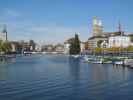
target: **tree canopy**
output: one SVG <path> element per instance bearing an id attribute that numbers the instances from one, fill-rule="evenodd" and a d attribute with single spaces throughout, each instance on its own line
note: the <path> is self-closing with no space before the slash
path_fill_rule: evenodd
<path id="1" fill-rule="evenodd" d="M 7 53 L 11 51 L 11 45 L 8 41 L 4 41 L 0 40 L 0 52 L 2 52 Z"/>
<path id="2" fill-rule="evenodd" d="M 74 55 L 79 54 L 80 54 L 80 41 L 78 35 L 79 34 L 75 34 L 75 36 L 72 40 L 70 44 L 70 54 Z"/>

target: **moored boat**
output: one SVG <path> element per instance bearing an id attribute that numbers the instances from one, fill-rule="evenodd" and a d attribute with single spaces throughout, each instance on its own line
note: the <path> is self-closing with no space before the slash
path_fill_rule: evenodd
<path id="1" fill-rule="evenodd" d="M 125 59 L 124 61 L 124 65 L 129 67 L 133 68 L 133 59 Z"/>
<path id="2" fill-rule="evenodd" d="M 123 65 L 123 61 L 115 61 L 114 64 L 119 65 Z"/>

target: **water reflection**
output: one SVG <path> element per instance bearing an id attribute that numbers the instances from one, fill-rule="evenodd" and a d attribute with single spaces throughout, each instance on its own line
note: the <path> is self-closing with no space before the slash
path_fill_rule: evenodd
<path id="1" fill-rule="evenodd" d="M 79 59 L 75 59 L 70 57 L 64 56 L 58 56 L 44 55 L 46 56 L 42 56 L 18 57 L 19 58 L 10 60 L 8 63 L 0 64 L 0 97 L 2 100 L 6 100 L 8 99 L 3 99 L 9 96 L 13 98 L 17 98 L 14 100 L 18 100 L 18 98 L 16 97 L 22 98 L 25 100 L 33 100 L 40 99 L 40 98 L 44 100 L 77 100 L 111 100 L 115 98 L 113 97 L 119 98 L 119 97 L 123 98 L 120 100 L 126 100 L 127 96 L 131 97 L 131 99 L 129 100 L 133 100 L 133 91 L 131 87 L 133 86 L 133 70 L 129 69 L 126 66 L 125 68 L 121 66 L 114 66 L 107 64 L 104 65 L 100 64 L 96 64 L 84 63 Z M 3 80 L 8 80 L 5 83 L 5 81 L 3 83 Z M 6 83 L 6 85 L 2 85 L 5 84 Z"/>
<path id="2" fill-rule="evenodd" d="M 2 59 L 0 62 L 0 80 L 6 80 L 10 77 L 8 77 L 9 75 L 9 71 L 10 73 L 9 69 L 10 71 L 9 65 L 15 62 L 16 60 L 16 58 L 10 58 L 6 59 Z"/>
<path id="3" fill-rule="evenodd" d="M 92 78 L 91 78 L 93 82 L 98 82 L 110 80 L 114 81 L 112 80 L 117 81 L 121 81 L 128 80 L 128 75 L 129 73 L 128 68 L 126 68 L 122 66 L 116 66 L 108 65 L 104 64 L 106 65 L 98 64 L 92 64 L 91 67 L 91 74 Z"/>
<path id="4" fill-rule="evenodd" d="M 108 68 L 108 75 L 109 75 L 108 79 L 116 81 L 120 80 L 118 81 L 121 81 L 128 80 L 129 76 L 129 72 L 127 67 L 119 66 L 114 65 L 113 67 L 111 64 Z"/>
<path id="5" fill-rule="evenodd" d="M 68 61 L 69 65 L 69 69 L 70 77 L 75 80 L 79 80 L 80 78 L 80 59 L 75 59 L 71 57 L 70 56 Z"/>
<path id="6" fill-rule="evenodd" d="M 91 71 L 92 81 L 96 82 L 103 81 L 107 79 L 107 73 L 109 72 L 105 71 L 106 69 L 100 64 L 92 64 L 91 67 Z"/>

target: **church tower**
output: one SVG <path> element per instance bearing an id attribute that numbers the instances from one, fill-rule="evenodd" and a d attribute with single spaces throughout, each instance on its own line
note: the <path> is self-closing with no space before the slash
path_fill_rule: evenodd
<path id="1" fill-rule="evenodd" d="M 93 26 L 92 24 L 93 30 L 93 34 L 92 32 L 93 36 L 101 36 L 103 32 L 103 30 L 102 21 L 100 20 L 96 17 L 94 17 L 93 20 Z"/>
<path id="2" fill-rule="evenodd" d="M 3 25 L 3 28 L 1 32 L 0 33 L 0 40 L 5 41 L 9 40 L 7 38 L 7 32 L 6 25 Z"/>

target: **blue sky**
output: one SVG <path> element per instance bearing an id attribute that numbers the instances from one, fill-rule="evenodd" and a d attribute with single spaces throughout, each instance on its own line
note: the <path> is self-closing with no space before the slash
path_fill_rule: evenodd
<path id="1" fill-rule="evenodd" d="M 47 43 L 56 43 L 65 41 L 68 38 L 73 36 L 75 32 L 79 33 L 81 40 L 87 40 L 91 35 L 91 34 L 92 28 L 91 30 L 92 20 L 93 16 L 97 16 L 102 20 L 104 27 L 104 31 L 116 31 L 118 26 L 118 23 L 120 20 L 123 27 L 123 30 L 127 32 L 133 32 L 133 12 L 132 14 L 133 8 L 133 0 L 0 0 L 0 25 L 6 24 L 8 29 L 8 36 L 10 40 L 25 40 L 34 39 L 35 41 L 40 42 L 44 41 Z"/>

